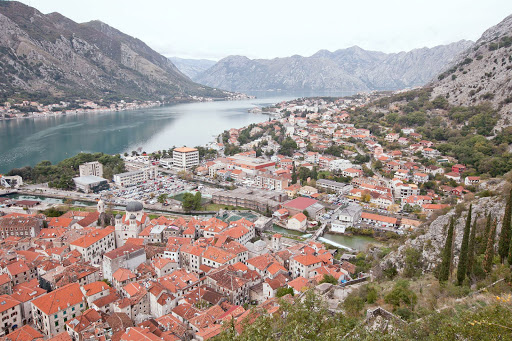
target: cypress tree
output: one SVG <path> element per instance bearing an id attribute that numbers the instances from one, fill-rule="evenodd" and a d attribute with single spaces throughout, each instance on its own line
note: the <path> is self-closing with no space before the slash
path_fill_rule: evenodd
<path id="1" fill-rule="evenodd" d="M 486 249 L 484 257 L 484 269 L 487 274 L 491 273 L 493 261 L 494 255 L 494 242 L 497 224 L 497 221 L 495 217 L 493 224 L 492 222 L 488 238 Z"/>
<path id="2" fill-rule="evenodd" d="M 442 260 L 439 271 L 439 281 L 442 282 L 447 281 L 449 277 L 452 253 L 453 236 L 454 228 L 454 221 L 452 216 L 451 218 L 443 251 L 441 252 Z"/>
<path id="3" fill-rule="evenodd" d="M 296 184 L 297 182 L 297 177 L 295 163 L 293 163 L 292 178 L 291 182 L 292 184 Z"/>
<path id="4" fill-rule="evenodd" d="M 490 213 L 486 213 L 487 217 L 486 225 L 483 237 L 482 237 L 480 249 L 480 254 L 484 254 L 486 250 L 488 238 L 492 223 L 491 213 L 489 212 Z"/>
<path id="5" fill-rule="evenodd" d="M 467 270 L 468 254 L 468 247 L 471 224 L 471 220 L 472 206 L 471 204 L 468 213 L 464 230 L 462 242 L 460 252 L 459 261 L 457 271 L 457 277 L 458 285 L 462 285 L 466 275 Z"/>
<path id="6" fill-rule="evenodd" d="M 498 253 L 500 257 L 500 262 L 503 264 L 506 257 L 508 258 L 511 235 L 511 221 L 512 199 L 512 188 L 508 199 L 506 205 L 501 229 L 498 249 Z"/>
<path id="7" fill-rule="evenodd" d="M 475 245 L 476 241 L 475 241 L 477 225 L 477 221 L 479 217 L 479 215 L 477 215 L 474 220 L 473 225 L 471 229 L 469 240 L 468 252 L 467 265 L 467 275 L 469 279 L 473 271 L 475 255 Z"/>

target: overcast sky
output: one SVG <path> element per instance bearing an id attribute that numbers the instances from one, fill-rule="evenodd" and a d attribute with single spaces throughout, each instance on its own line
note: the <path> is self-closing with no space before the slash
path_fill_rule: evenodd
<path id="1" fill-rule="evenodd" d="M 335 50 L 357 45 L 365 49 L 387 52 L 397 52 L 449 43 L 463 39 L 477 40 L 484 31 L 512 13 L 512 0 L 362 0 L 358 1 L 340 0 L 260 0 L 256 1 L 236 0 L 150 0 L 143 1 L 123 0 L 89 0 L 85 1 L 57 0 L 21 0 L 45 13 L 58 12 L 78 22 L 100 20 L 130 35 L 142 40 L 155 50 L 167 56 L 177 56 L 187 58 L 205 58 L 218 60 L 228 55 L 243 55 L 253 58 L 269 58 L 290 56 L 295 54 L 309 56 L 321 49 Z"/>

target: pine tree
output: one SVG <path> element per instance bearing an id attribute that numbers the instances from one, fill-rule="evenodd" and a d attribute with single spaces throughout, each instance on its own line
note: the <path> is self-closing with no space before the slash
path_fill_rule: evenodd
<path id="1" fill-rule="evenodd" d="M 467 270 L 468 252 L 469 235 L 470 235 L 471 222 L 472 204 L 470 206 L 467 217 L 462 240 L 457 271 L 457 277 L 458 285 L 462 285 L 466 275 Z"/>
<path id="2" fill-rule="evenodd" d="M 486 250 L 488 237 L 489 237 L 489 233 L 491 228 L 492 222 L 491 213 L 489 212 L 490 213 L 486 213 L 487 218 L 486 225 L 483 237 L 482 237 L 480 249 L 480 254 L 484 254 Z"/>
<path id="3" fill-rule="evenodd" d="M 491 225 L 488 238 L 486 249 L 484 257 L 484 271 L 488 274 L 491 272 L 493 263 L 494 253 L 495 252 L 494 247 L 495 238 L 497 223 L 497 219 L 495 218 L 493 223 Z"/>
<path id="4" fill-rule="evenodd" d="M 293 163 L 292 178 L 291 182 L 292 184 L 296 184 L 297 182 L 297 177 L 295 163 Z"/>
<path id="5" fill-rule="evenodd" d="M 450 221 L 444 248 L 441 255 L 442 257 L 442 261 L 440 266 L 439 275 L 439 281 L 442 282 L 447 281 L 449 277 L 452 253 L 453 236 L 454 228 L 454 221 L 452 216 Z"/>
<path id="6" fill-rule="evenodd" d="M 468 278 L 470 278 L 473 272 L 475 255 L 475 245 L 476 241 L 475 241 L 477 225 L 477 221 L 479 217 L 479 215 L 477 215 L 474 220 L 473 225 L 471 229 L 469 241 L 468 253 L 467 264 L 467 274 Z"/>
<path id="7" fill-rule="evenodd" d="M 498 253 L 500 257 L 500 262 L 503 264 L 506 257 L 508 257 L 511 237 L 511 221 L 512 199 L 512 188 L 508 199 L 506 205 L 501 229 L 498 249 Z"/>

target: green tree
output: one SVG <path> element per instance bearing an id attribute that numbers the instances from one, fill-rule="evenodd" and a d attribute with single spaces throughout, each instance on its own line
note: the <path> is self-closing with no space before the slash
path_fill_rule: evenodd
<path id="1" fill-rule="evenodd" d="M 491 229 L 492 221 L 491 213 L 489 212 L 487 215 L 486 213 L 487 217 L 486 224 L 480 247 L 480 254 L 485 254 L 486 249 L 487 247 L 487 243 L 489 235 L 490 229 Z"/>
<path id="2" fill-rule="evenodd" d="M 362 298 L 358 295 L 354 293 L 352 293 L 348 295 L 343 303 L 343 308 L 347 315 L 355 317 L 359 316 L 364 306 L 364 302 Z"/>
<path id="3" fill-rule="evenodd" d="M 417 301 L 417 295 L 410 289 L 410 285 L 409 281 L 405 280 L 398 280 L 393 288 L 384 298 L 385 302 L 394 305 L 395 309 L 404 305 L 408 307 L 413 310 L 415 305 Z"/>
<path id="4" fill-rule="evenodd" d="M 408 278 L 411 278 L 415 276 L 421 275 L 421 268 L 422 270 L 421 264 L 422 254 L 421 250 L 411 247 L 410 247 L 405 250 L 405 257 L 404 262 L 405 264 L 403 272 L 403 275 Z"/>
<path id="5" fill-rule="evenodd" d="M 457 277 L 458 285 L 462 285 L 466 275 L 467 270 L 468 252 L 469 237 L 470 233 L 471 226 L 471 222 L 472 204 L 470 206 L 467 217 L 462 240 L 458 266 L 457 271 Z"/>
<path id="6" fill-rule="evenodd" d="M 468 252 L 467 261 L 467 277 L 470 278 L 473 272 L 474 267 L 474 263 L 476 254 L 476 249 L 475 251 L 476 245 L 476 236 L 477 222 L 479 218 L 479 214 L 478 213 L 474 220 L 473 225 L 471 229 L 469 240 Z"/>
<path id="7" fill-rule="evenodd" d="M 195 209 L 196 202 L 195 201 L 195 196 L 192 194 L 188 192 L 183 195 L 183 200 L 182 204 L 183 208 L 186 212 L 189 212 Z"/>
<path id="8" fill-rule="evenodd" d="M 278 288 L 276 293 L 276 297 L 282 297 L 288 294 L 291 294 L 289 295 L 294 296 L 294 292 L 293 288 L 289 288 L 281 287 L 282 288 Z"/>
<path id="9" fill-rule="evenodd" d="M 443 250 L 441 254 L 442 258 L 438 278 L 441 283 L 448 280 L 450 273 L 452 253 L 453 236 L 454 228 L 454 221 L 453 217 L 451 217 L 448 229 L 448 231 Z"/>
<path id="10" fill-rule="evenodd" d="M 312 171 L 311 174 L 311 179 L 317 180 L 318 179 L 318 175 L 317 168 L 318 167 L 314 166 Z"/>
<path id="11" fill-rule="evenodd" d="M 296 184 L 297 182 L 297 176 L 295 162 L 293 164 L 292 177 L 291 182 L 292 184 Z"/>
<path id="12" fill-rule="evenodd" d="M 201 209 L 201 205 L 202 197 L 201 192 L 197 191 L 194 196 L 194 202 L 193 200 L 194 206 L 194 210 L 199 210 Z"/>
<path id="13" fill-rule="evenodd" d="M 320 284 L 325 283 L 329 283 L 335 285 L 339 284 L 335 277 L 329 274 L 324 274 L 324 275 L 321 281 L 320 280 Z"/>
<path id="14" fill-rule="evenodd" d="M 168 197 L 168 194 L 162 194 L 158 196 L 157 201 L 162 204 L 165 203 Z"/>
<path id="15" fill-rule="evenodd" d="M 492 222 L 488 237 L 486 249 L 484 256 L 484 270 L 488 275 L 491 272 L 493 263 L 495 248 L 494 250 L 495 237 L 497 225 L 497 219 L 495 218 L 493 224 Z"/>
<path id="16" fill-rule="evenodd" d="M 511 222 L 512 200 L 512 187 L 506 204 L 502 225 L 498 247 L 498 253 L 500 257 L 500 262 L 503 264 L 506 257 L 508 257 L 511 237 Z"/>

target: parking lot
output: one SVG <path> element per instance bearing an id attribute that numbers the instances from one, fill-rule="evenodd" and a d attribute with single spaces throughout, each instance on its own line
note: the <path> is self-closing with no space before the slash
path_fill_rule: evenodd
<path id="1" fill-rule="evenodd" d="M 215 190 L 204 185 L 200 185 L 181 179 L 174 175 L 159 175 L 157 178 L 131 187 L 121 188 L 112 188 L 99 193 L 102 197 L 107 198 L 115 203 L 124 203 L 127 201 L 134 200 L 141 201 L 147 204 L 154 204 L 158 203 L 158 197 L 163 194 L 166 194 L 169 199 L 181 193 L 188 192 L 200 191 L 203 196 L 210 197 Z"/>

